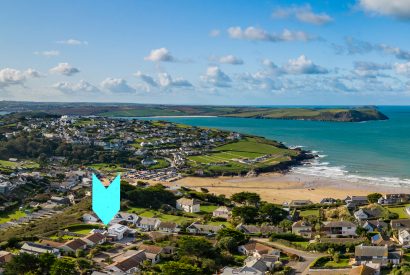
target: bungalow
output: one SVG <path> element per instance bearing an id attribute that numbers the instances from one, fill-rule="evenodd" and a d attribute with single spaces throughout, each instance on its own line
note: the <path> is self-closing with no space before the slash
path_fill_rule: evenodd
<path id="1" fill-rule="evenodd" d="M 176 207 L 178 210 L 182 210 L 189 213 L 193 213 L 200 212 L 200 202 L 195 199 L 181 198 L 179 199 L 178 199 L 176 203 Z"/>
<path id="2" fill-rule="evenodd" d="M 238 267 L 224 267 L 222 271 L 222 275 L 262 275 L 266 273 L 265 271 L 261 271 L 253 267 L 250 267 L 245 265 L 245 266 L 237 268 Z"/>
<path id="3" fill-rule="evenodd" d="M 309 200 L 293 200 L 289 203 L 289 207 L 298 208 L 298 207 L 302 207 L 310 205 L 314 204 L 313 203 L 313 202 Z"/>
<path id="4" fill-rule="evenodd" d="M 369 203 L 367 197 L 367 196 L 349 196 L 344 200 L 346 204 L 346 205 L 349 209 L 353 209 L 359 206 L 367 205 Z"/>
<path id="5" fill-rule="evenodd" d="M 395 230 L 406 229 L 410 229 L 410 219 L 394 219 L 396 220 L 391 220 L 390 224 L 392 229 Z"/>
<path id="6" fill-rule="evenodd" d="M 157 228 L 161 221 L 159 219 L 155 218 L 151 218 L 141 217 L 138 221 L 136 225 L 139 228 L 145 231 L 151 231 L 157 229 Z"/>
<path id="7" fill-rule="evenodd" d="M 324 204 L 329 205 L 337 203 L 337 200 L 333 198 L 323 198 L 320 202 L 320 204 Z"/>
<path id="8" fill-rule="evenodd" d="M 142 250 L 136 251 L 128 250 L 130 251 L 127 251 L 126 255 L 121 255 L 118 257 L 114 257 L 115 262 L 105 267 L 106 270 L 110 272 L 122 274 L 124 273 L 127 274 L 134 274 L 140 271 L 140 265 L 147 259 L 145 254 Z M 134 253 L 129 253 L 132 252 Z"/>
<path id="9" fill-rule="evenodd" d="M 221 225 L 207 225 L 201 224 L 198 222 L 194 222 L 186 228 L 187 232 L 195 234 L 214 234 L 216 233 L 223 228 L 225 228 Z"/>
<path id="10" fill-rule="evenodd" d="M 410 235 L 409 230 L 399 230 L 398 233 L 398 237 L 399 243 L 405 247 L 409 247 L 410 245 Z"/>
<path id="11" fill-rule="evenodd" d="M 260 243 L 253 241 L 251 241 L 247 243 L 238 247 L 238 251 L 241 253 L 245 255 L 257 257 L 259 258 L 266 254 L 276 255 L 280 256 L 280 251 L 273 248 Z"/>
<path id="12" fill-rule="evenodd" d="M 8 262 L 12 260 L 13 254 L 7 251 L 1 251 L 0 249 L 0 265 Z"/>
<path id="13" fill-rule="evenodd" d="M 349 275 L 379 275 L 380 273 L 380 265 L 372 265 L 370 264 L 368 265 L 363 264 L 358 266 L 353 266 L 350 272 L 349 271 Z"/>
<path id="14" fill-rule="evenodd" d="M 136 225 L 139 220 L 139 216 L 133 213 L 121 212 L 120 212 L 116 214 L 112 222 L 111 222 L 112 224 L 116 223 L 120 223 Z"/>
<path id="15" fill-rule="evenodd" d="M 292 233 L 298 235 L 305 237 L 310 238 L 312 237 L 313 229 L 312 225 L 308 222 L 304 221 L 296 221 L 298 222 L 294 222 L 292 226 Z"/>
<path id="16" fill-rule="evenodd" d="M 409 201 L 410 199 L 410 194 L 406 194 L 401 193 L 397 194 L 387 194 L 378 199 L 378 203 L 382 205 L 388 205 L 401 203 L 405 203 Z"/>
<path id="17" fill-rule="evenodd" d="M 382 216 L 382 212 L 379 208 L 369 209 L 362 208 L 355 212 L 354 211 L 354 216 L 358 221 L 367 220 L 374 220 L 379 218 Z"/>
<path id="18" fill-rule="evenodd" d="M 230 218 L 232 214 L 231 209 L 225 206 L 221 206 L 219 207 L 213 211 L 213 217 L 217 218 L 221 218 L 228 219 Z"/>
<path id="19" fill-rule="evenodd" d="M 106 242 L 106 236 L 100 233 L 96 232 L 95 233 L 91 233 L 81 239 L 88 244 L 86 245 L 91 247 L 95 246 L 99 244 L 102 244 Z"/>
<path id="20" fill-rule="evenodd" d="M 174 233 L 178 233 L 181 229 L 178 224 L 177 224 L 173 222 L 165 222 L 161 221 L 158 226 L 158 230 L 163 232 Z"/>
<path id="21" fill-rule="evenodd" d="M 275 226 L 269 225 L 264 225 L 260 226 L 252 225 L 239 224 L 236 228 L 238 230 L 244 233 L 244 234 L 253 235 L 260 235 L 258 234 L 265 236 L 269 235 L 273 233 L 277 233 L 281 232 L 281 229 Z"/>
<path id="22" fill-rule="evenodd" d="M 153 245 L 149 245 L 141 244 L 138 249 L 141 250 L 143 250 L 147 259 L 151 260 L 152 264 L 155 264 L 160 261 L 160 254 L 163 253 L 163 248 L 159 246 Z"/>
<path id="23" fill-rule="evenodd" d="M 58 257 L 60 256 L 60 252 L 59 249 L 53 248 L 52 247 L 36 243 L 31 242 L 28 242 L 24 243 L 20 250 L 20 252 L 37 255 L 45 253 L 49 253 L 54 255 Z"/>
<path id="24" fill-rule="evenodd" d="M 362 227 L 368 231 L 366 232 L 385 232 L 388 228 L 388 224 L 385 222 L 377 220 L 368 220 L 363 223 L 362 222 Z"/>
<path id="25" fill-rule="evenodd" d="M 68 197 L 62 197 L 56 196 L 52 196 L 50 199 L 51 202 L 61 205 L 66 205 L 70 204 L 70 201 Z"/>
<path id="26" fill-rule="evenodd" d="M 69 252 L 76 252 L 76 250 L 80 249 L 85 250 L 87 247 L 87 243 L 84 241 L 80 239 L 74 239 L 67 242 L 62 246 L 61 247 L 62 250 Z"/>
<path id="27" fill-rule="evenodd" d="M 329 237 L 333 238 L 342 237 L 349 237 L 356 236 L 356 231 L 357 227 L 354 223 L 347 221 L 332 221 L 330 222 L 326 222 L 322 228 L 322 233 Z"/>
<path id="28" fill-rule="evenodd" d="M 355 260 L 357 264 L 361 264 L 372 263 L 380 264 L 382 266 L 387 266 L 388 263 L 396 264 L 400 264 L 400 256 L 397 260 L 397 255 L 394 253 L 389 253 L 387 245 L 383 246 L 366 246 L 362 244 L 355 247 Z"/>
<path id="29" fill-rule="evenodd" d="M 93 213 L 85 213 L 87 214 L 83 214 L 82 218 L 83 222 L 88 223 L 95 223 L 99 221 L 99 218 Z"/>

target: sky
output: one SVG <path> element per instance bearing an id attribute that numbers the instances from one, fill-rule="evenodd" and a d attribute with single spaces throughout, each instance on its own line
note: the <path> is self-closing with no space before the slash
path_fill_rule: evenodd
<path id="1" fill-rule="evenodd" d="M 120 102 L 176 104 L 250 105 L 410 105 L 410 0 L 291 1 L 243 0 L 129 0 L 116 1 L 78 0 L 65 1 L 58 0 L 0 0 L 0 100 L 78 102 Z"/>

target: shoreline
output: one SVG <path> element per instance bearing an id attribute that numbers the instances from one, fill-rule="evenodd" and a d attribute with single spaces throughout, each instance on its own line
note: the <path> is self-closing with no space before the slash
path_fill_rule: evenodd
<path id="1" fill-rule="evenodd" d="M 302 199 L 310 200 L 313 202 L 320 202 L 323 198 L 330 197 L 337 199 L 343 199 L 348 196 L 357 195 L 368 195 L 369 193 L 378 192 L 383 194 L 392 193 L 410 193 L 410 187 L 398 187 L 382 185 L 377 185 L 370 183 L 353 183 L 346 179 L 334 179 L 318 176 L 312 176 L 291 172 L 285 174 L 275 173 L 267 173 L 252 177 L 239 177 L 241 176 L 207 178 L 195 177 L 187 177 L 171 183 L 162 183 L 167 186 L 185 186 L 200 191 L 200 188 L 206 188 L 211 193 L 228 196 L 243 191 L 258 193 L 263 200 L 279 204 L 293 200 Z"/>

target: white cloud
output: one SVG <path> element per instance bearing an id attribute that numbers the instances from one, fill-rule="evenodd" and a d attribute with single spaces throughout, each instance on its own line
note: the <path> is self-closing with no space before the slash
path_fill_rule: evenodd
<path id="1" fill-rule="evenodd" d="M 156 87 L 158 86 L 158 83 L 149 75 L 145 74 L 140 71 L 137 71 L 134 75 L 138 78 L 142 80 L 144 82 L 151 86 Z"/>
<path id="2" fill-rule="evenodd" d="M 391 69 L 393 67 L 389 64 L 381 64 L 373 62 L 361 61 L 357 61 L 355 62 L 354 63 L 354 68 L 353 73 L 354 73 L 359 76 L 364 77 L 374 78 L 376 77 L 387 76 L 380 71 Z"/>
<path id="3" fill-rule="evenodd" d="M 50 69 L 50 73 L 61 74 L 67 76 L 71 76 L 81 71 L 77 68 L 73 67 L 67 63 L 59 63 L 57 66 Z"/>
<path id="4" fill-rule="evenodd" d="M 0 70 L 0 88 L 9 86 L 14 85 L 23 85 L 27 78 L 31 78 L 40 77 L 40 73 L 31 68 L 26 70 L 27 71 L 22 71 L 10 68 L 5 68 Z"/>
<path id="5" fill-rule="evenodd" d="M 410 76 L 410 62 L 406 62 L 408 63 L 396 63 L 394 64 L 394 68 L 396 72 L 396 73 L 404 75 Z"/>
<path id="6" fill-rule="evenodd" d="M 206 83 L 216 87 L 230 87 L 232 81 L 230 77 L 222 71 L 219 67 L 213 66 L 209 67 L 208 67 L 206 72 L 205 75 L 201 76 L 201 79 Z"/>
<path id="7" fill-rule="evenodd" d="M 401 19 L 405 19 L 410 20 L 410 1 L 406 0 L 358 0 L 360 7 L 366 11 L 372 13 L 383 15 L 392 16 Z"/>
<path id="8" fill-rule="evenodd" d="M 83 41 L 75 39 L 71 39 L 73 38 L 70 39 L 57 41 L 56 43 L 61 44 L 69 45 L 73 46 L 88 45 L 88 42 L 87 41 Z"/>
<path id="9" fill-rule="evenodd" d="M 233 55 L 227 55 L 219 58 L 219 62 L 225 64 L 237 65 L 241 65 L 245 63 L 244 62 L 241 58 L 239 58 Z"/>
<path id="10" fill-rule="evenodd" d="M 327 24 L 333 20 L 328 14 L 324 13 L 314 13 L 310 5 L 296 6 L 297 5 L 289 7 L 282 7 L 278 8 L 273 12 L 272 16 L 275 18 L 284 18 L 293 17 L 302 22 L 319 25 Z"/>
<path id="11" fill-rule="evenodd" d="M 302 55 L 295 59 L 290 59 L 283 67 L 286 72 L 292 74 L 325 74 L 329 72 L 326 68 L 320 66 L 315 64 L 304 55 Z"/>
<path id="12" fill-rule="evenodd" d="M 175 59 L 171 54 L 168 49 L 164 48 L 158 48 L 160 49 L 155 49 L 151 50 L 150 54 L 144 58 L 146 60 L 156 62 L 174 62 L 175 60 Z"/>
<path id="13" fill-rule="evenodd" d="M 211 30 L 209 33 L 210 36 L 212 37 L 216 37 L 220 36 L 221 32 L 219 29 L 213 29 L 215 30 Z"/>
<path id="14" fill-rule="evenodd" d="M 145 83 L 152 87 L 170 88 L 173 87 L 183 87 L 188 88 L 193 86 L 190 82 L 182 78 L 179 78 L 173 79 L 170 74 L 166 73 L 159 73 L 158 76 L 158 81 L 157 81 L 152 77 L 139 71 L 137 71 L 134 75 L 140 79 Z"/>
<path id="15" fill-rule="evenodd" d="M 74 93 L 84 93 L 82 92 L 89 93 L 95 93 L 99 92 L 99 89 L 93 85 L 86 81 L 82 80 L 76 83 L 64 82 L 62 82 L 54 83 L 53 88 L 57 89 L 65 93 L 73 94 Z"/>
<path id="16" fill-rule="evenodd" d="M 34 52 L 35 55 L 39 55 L 47 57 L 53 57 L 61 55 L 59 54 L 61 53 L 57 50 L 50 50 L 48 51 L 38 51 Z"/>
<path id="17" fill-rule="evenodd" d="M 306 33 L 301 31 L 292 31 L 285 29 L 279 34 L 274 33 L 270 33 L 262 29 L 251 26 L 244 29 L 240 27 L 230 27 L 228 30 L 228 35 L 233 39 L 241 39 L 255 41 L 267 41 L 271 42 L 292 41 L 307 41 L 317 39 L 312 37 Z"/>
<path id="18" fill-rule="evenodd" d="M 104 89 L 114 93 L 132 93 L 137 91 L 127 83 L 127 81 L 121 78 L 106 78 L 106 79 L 102 81 L 100 85 Z"/>
<path id="19" fill-rule="evenodd" d="M 41 77 L 42 75 L 37 71 L 31 68 L 30 68 L 26 70 L 25 73 L 26 76 L 34 78 Z"/>

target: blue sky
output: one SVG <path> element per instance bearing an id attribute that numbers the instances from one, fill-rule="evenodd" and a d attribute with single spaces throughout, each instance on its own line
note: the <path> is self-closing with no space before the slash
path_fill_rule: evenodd
<path id="1" fill-rule="evenodd" d="M 261 104 L 266 105 L 287 104 L 401 104 L 410 104 L 410 0 L 298 1 L 191 0 L 101 1 L 40 1 L 2 0 L 0 6 L 0 100 L 69 101 L 87 101 L 188 104 Z"/>

